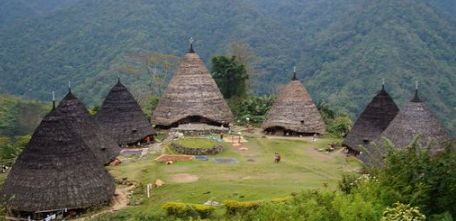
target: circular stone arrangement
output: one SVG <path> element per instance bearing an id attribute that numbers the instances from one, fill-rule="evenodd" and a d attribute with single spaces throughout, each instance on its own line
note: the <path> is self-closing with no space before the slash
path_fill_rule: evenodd
<path id="1" fill-rule="evenodd" d="M 172 149 L 177 152 L 181 154 L 194 155 L 213 155 L 217 154 L 221 152 L 223 148 L 222 144 L 215 141 L 214 142 L 216 143 L 212 146 L 213 145 L 207 146 L 207 141 L 210 139 L 200 138 L 189 138 L 196 142 L 190 146 L 186 146 L 182 141 L 189 140 L 187 139 L 179 140 L 182 142 L 176 141 L 172 142 L 171 145 Z M 205 143 L 205 145 L 198 146 L 198 140 Z"/>

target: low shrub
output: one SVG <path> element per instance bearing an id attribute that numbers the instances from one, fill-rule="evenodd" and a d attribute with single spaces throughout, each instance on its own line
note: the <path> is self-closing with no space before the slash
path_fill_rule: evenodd
<path id="1" fill-rule="evenodd" d="M 207 218 L 211 216 L 215 209 L 215 207 L 198 204 L 188 204 L 177 202 L 168 202 L 163 205 L 163 209 L 165 210 L 167 214 L 171 216 L 182 217 L 196 217 Z"/>
<path id="2" fill-rule="evenodd" d="M 284 203 L 289 202 L 293 200 L 293 196 L 287 196 L 285 197 L 280 197 L 272 199 L 270 202 L 274 204 Z"/>
<path id="3" fill-rule="evenodd" d="M 421 213 L 418 207 L 411 207 L 410 205 L 406 204 L 399 203 L 395 203 L 394 202 L 393 207 L 389 207 L 383 212 L 383 216 L 380 221 L 386 221 L 405 220 L 422 221 L 426 220 L 426 216 Z"/>
<path id="4" fill-rule="evenodd" d="M 230 200 L 223 201 L 223 203 L 226 208 L 226 211 L 228 215 L 233 215 L 238 214 L 236 213 L 242 214 L 246 213 L 259 207 L 262 203 L 261 201 L 252 201 L 242 202 L 231 200 Z"/>

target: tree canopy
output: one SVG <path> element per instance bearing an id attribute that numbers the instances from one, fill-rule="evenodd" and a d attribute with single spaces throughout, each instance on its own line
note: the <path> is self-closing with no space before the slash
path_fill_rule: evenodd
<path id="1" fill-rule="evenodd" d="M 247 96 L 247 81 L 249 77 L 246 70 L 245 65 L 240 63 L 235 56 L 230 57 L 222 56 L 215 56 L 211 58 L 212 67 L 211 65 L 211 70 L 213 77 L 225 99 L 229 99 L 235 97 L 241 98 Z"/>

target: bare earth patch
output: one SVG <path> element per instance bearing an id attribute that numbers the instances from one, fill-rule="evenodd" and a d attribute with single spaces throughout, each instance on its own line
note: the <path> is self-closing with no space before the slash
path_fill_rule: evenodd
<path id="1" fill-rule="evenodd" d="M 177 166 L 171 165 L 171 166 L 164 168 L 164 171 L 168 173 L 184 172 L 185 171 L 189 170 L 189 167 L 183 166 Z"/>
<path id="2" fill-rule="evenodd" d="M 170 178 L 171 182 L 176 183 L 187 183 L 196 182 L 199 178 L 198 176 L 190 174 L 183 173 L 179 174 L 171 175 Z"/>
<path id="3" fill-rule="evenodd" d="M 171 161 L 186 160 L 192 160 L 193 158 L 193 156 L 189 155 L 168 155 L 164 154 L 155 159 L 156 161 L 161 162 Z"/>

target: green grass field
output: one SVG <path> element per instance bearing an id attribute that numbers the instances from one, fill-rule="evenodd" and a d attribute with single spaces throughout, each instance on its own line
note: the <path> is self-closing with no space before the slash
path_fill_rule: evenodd
<path id="1" fill-rule="evenodd" d="M 176 141 L 179 144 L 186 147 L 195 148 L 211 148 L 218 144 L 218 142 L 214 140 L 210 139 L 202 138 L 185 138 L 187 139 L 183 139 Z"/>
<path id="2" fill-rule="evenodd" d="M 352 158 L 347 158 L 339 151 L 329 153 L 316 151 L 317 149 L 326 148 L 329 144 L 340 140 L 332 138 L 323 138 L 315 142 L 303 140 L 296 140 L 253 137 L 245 137 L 249 142 L 241 145 L 249 150 L 241 151 L 224 142 L 224 151 L 216 156 L 210 156 L 208 161 L 179 161 L 172 165 L 168 165 L 153 161 L 159 155 L 150 155 L 141 159 L 136 159 L 127 164 L 123 164 L 115 167 L 109 167 L 110 172 L 117 178 L 126 178 L 140 183 L 132 195 L 132 202 L 142 201 L 142 204 L 122 210 L 122 212 L 133 215 L 139 213 L 143 214 L 158 210 L 166 202 L 170 201 L 201 204 L 209 200 L 221 202 L 230 199 L 241 201 L 264 200 L 285 196 L 308 189 L 331 188 L 335 189 L 343 173 L 355 172 L 358 168 L 358 162 Z M 146 192 L 146 184 L 153 183 L 158 179 L 163 180 L 166 185 L 152 190 L 151 198 L 147 199 Z M 213 157 L 230 157 L 238 159 L 241 163 L 231 164 L 222 164 L 213 162 Z M 283 158 L 279 164 L 274 163 L 274 152 L 279 152 Z M 250 157 L 254 162 L 247 161 Z"/>

